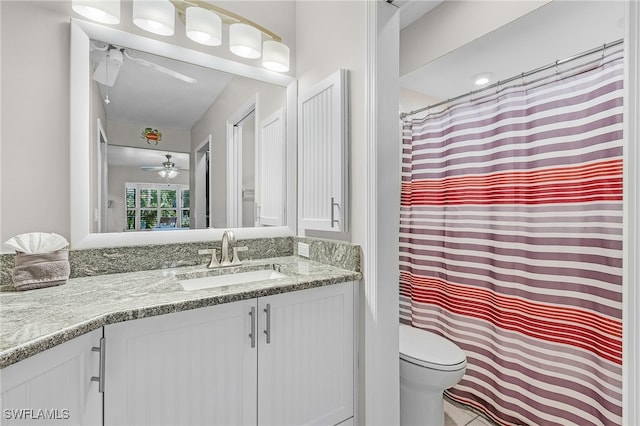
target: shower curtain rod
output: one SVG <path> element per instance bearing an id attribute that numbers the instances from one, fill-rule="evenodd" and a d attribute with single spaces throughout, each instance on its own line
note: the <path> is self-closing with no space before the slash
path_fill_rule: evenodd
<path id="1" fill-rule="evenodd" d="M 511 82 L 558 66 L 593 54 L 602 51 L 604 56 L 606 49 L 623 43 L 623 39 L 618 40 L 610 43 L 606 43 L 601 46 L 567 58 L 553 62 L 527 72 L 522 73 L 479 89 L 470 91 L 461 95 L 412 111 L 408 113 L 401 113 L 400 117 L 403 121 L 406 117 L 438 107 L 458 100 Z"/>

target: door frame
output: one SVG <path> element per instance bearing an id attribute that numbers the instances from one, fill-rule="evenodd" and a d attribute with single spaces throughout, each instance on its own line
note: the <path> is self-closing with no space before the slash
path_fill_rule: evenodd
<path id="1" fill-rule="evenodd" d="M 257 146 L 259 135 L 259 122 L 258 95 L 257 93 L 245 101 L 226 121 L 227 159 L 226 163 L 227 175 L 227 217 L 226 224 L 228 228 L 242 228 L 242 126 L 238 125 L 249 115 L 253 112 L 255 114 L 254 121 L 254 132 Z"/>
<path id="2" fill-rule="evenodd" d="M 209 228 L 213 228 L 213 208 L 211 188 L 211 166 L 212 162 L 211 158 L 212 154 L 212 135 L 210 133 L 194 150 L 193 157 L 195 162 L 194 183 L 194 187 L 192 190 L 193 199 L 195 208 L 192 215 L 191 226 L 197 229 Z M 201 192 L 200 188 L 206 188 L 207 166 L 209 170 L 209 188 L 208 197 L 202 195 L 207 192 Z M 209 222 L 206 221 L 206 204 L 209 203 Z"/>

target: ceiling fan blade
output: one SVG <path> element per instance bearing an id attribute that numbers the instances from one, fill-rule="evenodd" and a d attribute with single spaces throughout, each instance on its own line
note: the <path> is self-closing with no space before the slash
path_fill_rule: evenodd
<path id="1" fill-rule="evenodd" d="M 152 62 L 148 61 L 144 59 L 135 57 L 131 55 L 125 50 L 124 55 L 129 59 L 143 66 L 152 68 L 160 72 L 181 80 L 191 84 L 197 83 L 197 80 L 193 78 L 180 73 Z"/>
<path id="2" fill-rule="evenodd" d="M 154 166 L 146 165 L 143 165 L 139 166 L 139 168 L 144 171 L 156 171 L 161 170 L 165 168 L 164 166 Z"/>

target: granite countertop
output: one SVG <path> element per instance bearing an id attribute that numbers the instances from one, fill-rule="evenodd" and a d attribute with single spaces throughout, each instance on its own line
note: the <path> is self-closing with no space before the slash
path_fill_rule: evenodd
<path id="1" fill-rule="evenodd" d="M 182 290 L 176 275 L 187 274 L 195 277 L 215 271 L 233 272 L 229 267 L 211 271 L 204 265 L 74 278 L 61 286 L 21 292 L 0 292 L 0 369 L 108 324 L 197 308 L 361 279 L 361 273 L 335 267 L 294 256 L 273 258 L 245 261 L 239 269 L 259 269 L 260 265 L 279 264 L 286 278 L 191 291 Z"/>

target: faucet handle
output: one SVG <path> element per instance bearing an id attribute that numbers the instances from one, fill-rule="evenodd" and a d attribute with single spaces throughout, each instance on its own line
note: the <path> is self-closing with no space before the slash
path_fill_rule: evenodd
<path id="1" fill-rule="evenodd" d="M 218 260 L 217 255 L 216 249 L 211 249 L 211 255 L 212 253 L 211 261 L 208 267 L 209 268 L 215 268 L 221 266 Z"/>
<path id="2" fill-rule="evenodd" d="M 248 247 L 247 246 L 244 246 L 240 247 L 233 247 L 233 256 L 231 264 L 234 265 L 240 265 L 241 263 L 240 258 L 239 260 L 238 252 L 241 252 L 248 251 Z"/>

